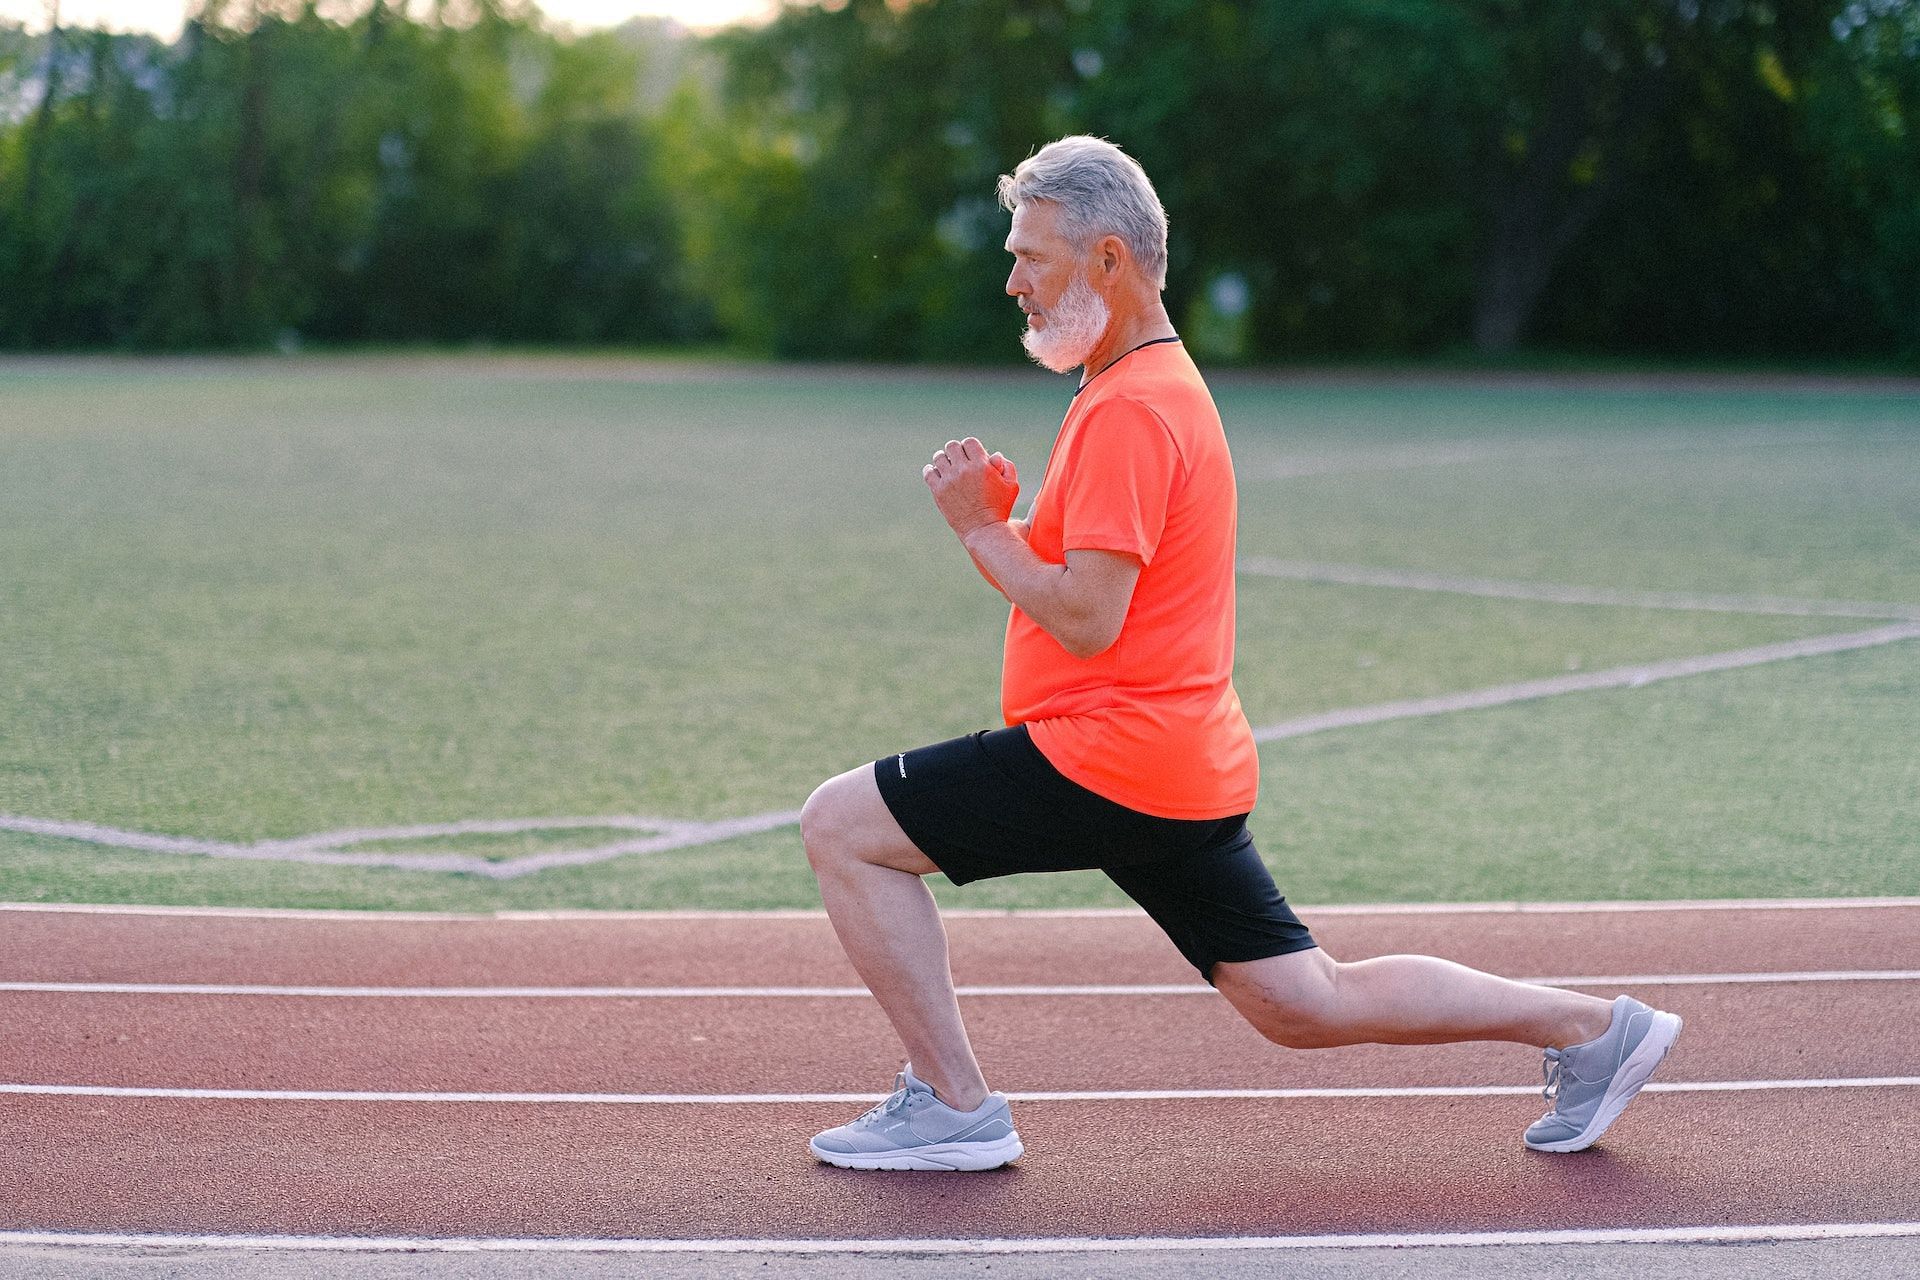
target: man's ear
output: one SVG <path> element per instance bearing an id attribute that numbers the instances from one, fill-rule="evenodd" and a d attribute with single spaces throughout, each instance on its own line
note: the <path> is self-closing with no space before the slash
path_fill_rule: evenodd
<path id="1" fill-rule="evenodd" d="M 1095 262 L 1104 277 L 1110 280 L 1118 275 L 1127 258 L 1128 254 L 1125 244 L 1118 236 L 1110 235 L 1101 238 L 1095 247 Z"/>

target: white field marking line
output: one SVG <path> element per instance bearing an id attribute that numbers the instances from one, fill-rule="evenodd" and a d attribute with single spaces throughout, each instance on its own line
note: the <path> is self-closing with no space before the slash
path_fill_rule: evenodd
<path id="1" fill-rule="evenodd" d="M 868 1092 L 828 1092 L 783 1094 L 555 1093 L 521 1092 L 323 1090 L 116 1086 L 0 1082 L 0 1096 L 71 1097 L 213 1101 L 320 1102 L 394 1104 L 659 1106 L 873 1104 L 887 1095 Z M 1386 1086 L 1047 1091 L 1006 1091 L 1006 1098 L 1019 1102 L 1239 1101 L 1512 1097 L 1540 1095 L 1539 1084 L 1474 1086 Z M 1653 1082 L 1642 1087 L 1645 1093 L 1707 1093 L 1920 1088 L 1920 1076 L 1751 1080 L 1700 1082 Z"/>
<path id="2" fill-rule="evenodd" d="M 693 921 L 826 921 L 826 912 L 817 909 L 721 910 L 562 910 L 477 913 L 332 909 L 255 908 L 122 904 L 0 902 L 0 912 L 225 919 L 302 920 L 383 925 L 394 923 L 643 923 Z M 1393 916 L 1625 914 L 1715 911 L 1906 910 L 1920 907 L 1920 897 L 1865 897 L 1849 898 L 1649 900 L 1645 901 L 1409 903 L 1299 905 L 1295 909 L 1307 915 L 1344 917 Z M 1137 908 L 943 908 L 942 919 L 1019 921 L 1054 919 L 1127 920 L 1145 926 L 1148 918 Z"/>
<path id="3" fill-rule="evenodd" d="M 1238 563 L 1239 572 L 1278 579 L 1465 595 L 1561 604 L 1805 617 L 1920 620 L 1920 604 L 1610 589 L 1524 581 L 1490 579 L 1355 565 L 1286 560 L 1263 557 L 1243 557 Z"/>
<path id="4" fill-rule="evenodd" d="M 525 819 L 355 830 L 243 845 L 125 831 L 94 824 L 0 814 L 0 829 L 142 850 L 248 860 L 265 860 L 468 873 L 503 881 L 562 865 L 586 865 L 628 854 L 664 852 L 792 825 L 799 817 L 797 809 L 704 824 L 637 817 L 549 820 Z M 1426 698 L 1402 700 L 1296 718 L 1254 730 L 1255 742 L 1264 743 L 1391 721 L 1489 708 L 1566 694 L 1622 688 L 1800 658 L 1844 652 L 1920 638 L 1920 622 L 1903 622 L 1871 630 L 1808 638 L 1726 652 L 1520 682 Z M 656 828 L 660 834 L 586 849 L 564 850 L 500 861 L 459 854 L 358 854 L 328 849 L 327 844 L 469 833 L 478 830 L 515 831 L 624 826 Z"/>
<path id="5" fill-rule="evenodd" d="M 1665 1245 L 1767 1243 L 1920 1237 L 1920 1222 L 1798 1223 L 1682 1227 L 1274 1236 L 1159 1237 L 1063 1237 L 772 1239 L 645 1239 L 623 1238 L 322 1236 L 0 1231 L 0 1247 L 142 1248 L 367 1253 L 401 1252 L 415 1253 L 832 1254 L 995 1255 L 1088 1253 L 1235 1252 L 1316 1249 L 1389 1249 L 1646 1244 Z"/>
<path id="6" fill-rule="evenodd" d="M 352 829 L 243 844 L 130 831 L 89 823 L 0 814 L 0 829 L 149 852 L 206 856 L 215 858 L 467 873 L 497 880 L 511 879 L 555 867 L 596 863 L 627 854 L 655 853 L 696 846 L 791 825 L 798 821 L 799 810 L 781 811 L 713 822 L 697 822 L 633 815 L 539 819 L 472 820 L 452 823 Z M 647 835 L 586 848 L 563 849 L 499 860 L 458 853 L 350 852 L 352 846 L 369 842 L 533 831 L 606 828 L 645 831 Z"/>
<path id="7" fill-rule="evenodd" d="M 800 816 L 795 809 L 709 823 L 620 816 L 594 819 L 522 819 L 345 831 L 243 845 L 126 831 L 95 824 L 0 814 L 0 829 L 147 851 L 250 860 L 264 860 L 470 873 L 502 881 L 557 866 L 596 863 L 627 854 L 665 852 L 792 825 Z M 1813 637 L 1731 651 L 1513 683 L 1426 698 L 1403 700 L 1306 716 L 1255 729 L 1255 742 L 1264 743 L 1397 720 L 1490 708 L 1566 694 L 1623 688 L 1800 658 L 1839 653 L 1920 638 L 1920 620 L 1856 632 Z M 586 849 L 563 850 L 498 861 L 460 854 L 348 853 L 325 847 L 334 844 L 467 833 L 481 828 L 514 831 L 621 826 L 656 828 L 660 834 Z"/>
<path id="8" fill-rule="evenodd" d="M 1806 638 L 1731 651 L 1513 683 L 1433 697 L 1404 700 L 1301 717 L 1254 730 L 1255 741 L 1263 743 L 1390 721 L 1496 707 L 1559 695 L 1620 688 L 1637 688 L 1656 682 L 1920 639 L 1920 622 L 1903 622 L 1870 630 Z"/>
<path id="9" fill-rule="evenodd" d="M 130 831 L 92 823 L 0 814 L 0 829 L 158 853 L 472 874 L 495 880 L 513 879 L 554 867 L 588 865 L 625 855 L 666 852 L 794 825 L 799 810 L 785 810 L 707 823 L 635 815 L 493 820 L 350 829 L 244 844 Z M 1747 649 L 1514 683 L 1428 698 L 1404 700 L 1301 717 L 1256 729 L 1253 737 L 1262 743 L 1395 720 L 1486 708 L 1571 693 L 1642 686 L 1649 683 L 1920 638 L 1920 607 L 1788 600 L 1768 597 L 1697 597 L 1668 593 L 1624 593 L 1540 584 L 1509 583 L 1256 559 L 1241 562 L 1244 571 L 1298 578 L 1294 570 L 1374 576 L 1367 584 L 1487 594 L 1533 593 L 1519 598 L 1554 599 L 1564 603 L 1621 603 L 1659 598 L 1667 608 L 1726 608 L 1741 612 L 1796 612 L 1803 616 L 1900 616 L 1909 620 L 1875 630 L 1810 638 Z M 498 860 L 458 853 L 350 852 L 352 846 L 376 841 L 594 828 L 630 829 L 651 833 L 635 839 Z M 1840 607 L 1844 612 L 1807 613 L 1815 607 Z"/>
<path id="10" fill-rule="evenodd" d="M 283 998 L 510 1000 L 566 999 L 577 1000 L 718 999 L 869 999 L 870 993 L 865 987 L 756 986 L 598 987 L 413 987 L 15 981 L 0 983 L 0 993 Z M 1516 981 L 1559 988 L 1749 985 L 1920 981 L 1920 970 L 1827 971 L 1548 977 L 1521 977 Z M 1215 988 L 1199 983 L 1176 984 L 960 985 L 954 994 L 970 998 L 1104 998 L 1217 996 Z"/>

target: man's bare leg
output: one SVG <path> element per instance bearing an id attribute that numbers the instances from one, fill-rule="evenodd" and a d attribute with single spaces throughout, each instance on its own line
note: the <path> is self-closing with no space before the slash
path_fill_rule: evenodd
<path id="1" fill-rule="evenodd" d="M 1297 1048 L 1330 1047 L 1360 1043 L 1427 1044 L 1482 1040 L 1508 1041 L 1560 1049 L 1605 1034 L 1611 1018 L 1610 1002 L 1580 993 L 1508 980 L 1432 957 L 1397 955 L 1344 964 L 1315 949 L 1251 962 L 1217 964 L 1213 975 L 1218 989 L 1253 1026 L 1274 1042 Z"/>
<path id="2" fill-rule="evenodd" d="M 832 778 L 815 790 L 802 812 L 802 838 L 829 916 L 843 948 L 905 1045 L 915 1076 L 933 1088 L 940 1101 L 959 1111 L 971 1111 L 987 1097 L 988 1089 L 970 1045 L 953 990 L 946 935 L 934 899 L 921 877 L 939 870 L 905 835 L 883 800 L 868 765 Z"/>

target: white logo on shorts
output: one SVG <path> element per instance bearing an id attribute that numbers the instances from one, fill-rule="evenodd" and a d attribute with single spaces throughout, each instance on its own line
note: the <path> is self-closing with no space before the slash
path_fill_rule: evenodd
<path id="1" fill-rule="evenodd" d="M 905 767 L 905 756 L 903 752 L 896 756 L 900 777 L 904 779 L 907 775 Z"/>

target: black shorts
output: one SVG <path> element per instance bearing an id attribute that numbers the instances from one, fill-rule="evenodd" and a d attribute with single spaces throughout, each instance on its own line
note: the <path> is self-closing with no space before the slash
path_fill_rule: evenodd
<path id="1" fill-rule="evenodd" d="M 907 837 L 956 884 L 1023 872 L 1098 869 L 1146 911 L 1209 983 L 1215 963 L 1254 960 L 1305 950 L 1317 945 L 1275 886 L 1245 826 L 1245 814 L 1217 820 L 1180 820 L 1145 815 L 1093 793 L 1059 774 L 1034 744 L 1024 725 L 961 737 L 879 760 L 873 765 L 880 794 Z"/>

